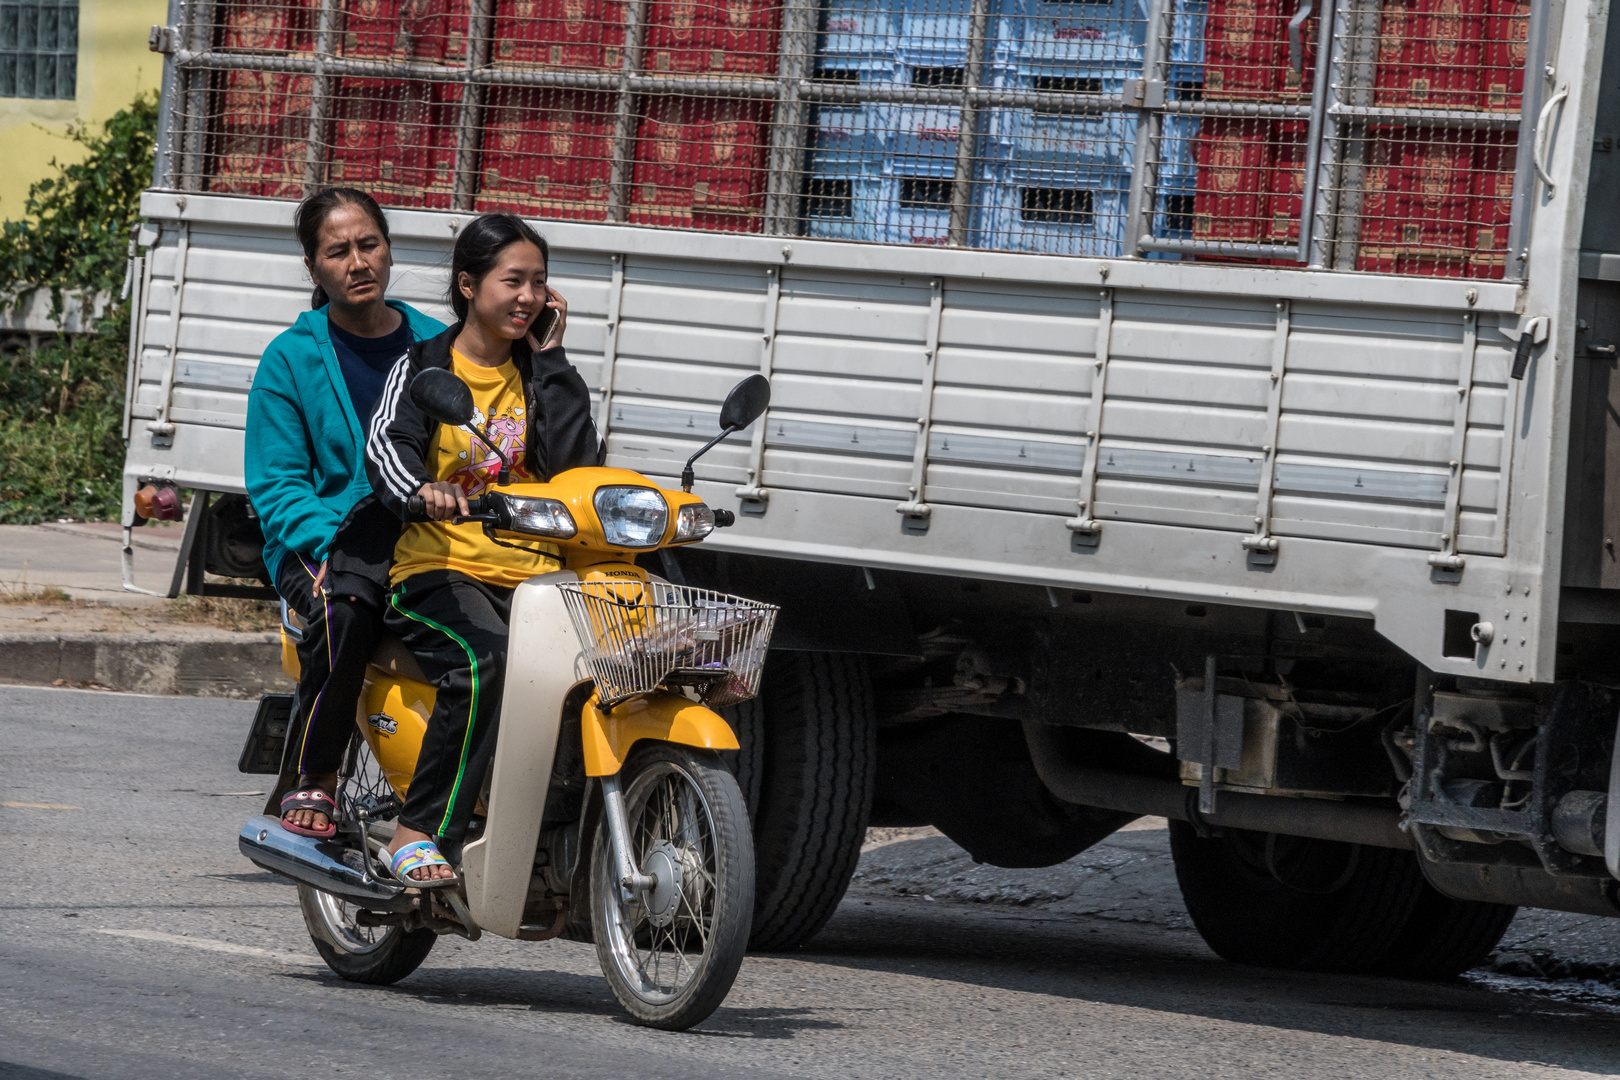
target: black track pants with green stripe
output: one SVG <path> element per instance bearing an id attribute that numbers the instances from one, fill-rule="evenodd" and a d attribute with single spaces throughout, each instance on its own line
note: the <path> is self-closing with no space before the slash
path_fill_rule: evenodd
<path id="1" fill-rule="evenodd" d="M 490 585 L 456 571 L 434 570 L 411 576 L 391 591 L 385 621 L 388 629 L 402 638 L 437 691 L 436 702 L 399 821 L 403 825 L 457 844 L 463 839 L 493 754 L 501 700 L 512 589 Z"/>

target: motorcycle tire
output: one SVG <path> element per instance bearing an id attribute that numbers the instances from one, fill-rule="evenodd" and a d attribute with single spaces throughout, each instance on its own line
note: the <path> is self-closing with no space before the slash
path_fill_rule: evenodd
<path id="1" fill-rule="evenodd" d="M 300 907 L 314 946 L 330 969 L 345 980 L 372 985 L 392 985 L 412 973 L 427 957 L 439 936 L 429 929 L 405 930 L 399 926 L 361 927 L 354 920 L 357 909 L 339 898 L 301 882 L 298 887 Z"/>
<path id="2" fill-rule="evenodd" d="M 709 1017 L 729 993 L 746 951 L 754 906 L 755 865 L 747 812 L 738 782 L 715 753 L 661 742 L 645 742 L 633 751 L 620 774 L 633 862 L 641 873 L 652 873 L 660 882 L 645 897 L 628 895 L 619 884 L 606 820 L 597 829 L 592 852 L 592 927 L 599 962 L 617 1000 L 638 1024 L 666 1030 L 684 1030 Z"/>

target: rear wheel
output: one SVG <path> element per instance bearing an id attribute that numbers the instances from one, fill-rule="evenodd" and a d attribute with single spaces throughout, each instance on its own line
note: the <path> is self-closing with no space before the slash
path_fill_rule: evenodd
<path id="1" fill-rule="evenodd" d="M 337 897 L 302 883 L 298 886 L 300 906 L 314 946 L 328 966 L 346 980 L 376 985 L 390 985 L 412 973 L 426 959 L 438 936 L 430 929 L 405 930 L 399 926 L 365 927 L 356 922 L 360 909 Z"/>
<path id="2" fill-rule="evenodd" d="M 758 869 L 751 950 L 780 951 L 798 947 L 815 935 L 833 915 L 856 867 L 871 807 L 876 765 L 876 720 L 868 671 L 860 655 L 822 652 L 772 652 L 765 667 L 760 698 L 728 711 L 743 748 L 736 754 L 736 776 L 748 797 Z"/>
<path id="3" fill-rule="evenodd" d="M 1235 963 L 1313 971 L 1375 971 L 1406 928 L 1426 884 L 1411 852 L 1229 829 L 1219 836 L 1200 837 L 1189 823 L 1170 822 L 1170 839 L 1177 877 L 1186 906 L 1200 935 L 1217 954 Z"/>
<path id="4" fill-rule="evenodd" d="M 298 886 L 301 910 L 313 944 L 328 966 L 339 976 L 352 981 L 377 985 L 389 985 L 412 973 L 426 958 L 439 936 L 427 928 L 408 931 L 399 926 L 375 927 L 361 926 L 358 921 L 361 907 L 303 883 Z M 341 838 L 359 840 L 350 814 L 359 806 L 372 810 L 388 806 L 395 797 L 367 743 L 356 730 L 340 767 L 338 798 Z"/>
<path id="5" fill-rule="evenodd" d="M 666 743 L 643 743 L 632 753 L 621 774 L 632 862 L 641 873 L 653 875 L 658 883 L 645 894 L 629 894 L 619 883 L 606 821 L 598 828 L 592 866 L 592 924 L 599 961 L 617 999 L 638 1023 L 668 1030 L 684 1030 L 710 1016 L 728 994 L 744 957 L 753 908 L 754 864 L 746 810 L 737 781 L 714 754 Z"/>

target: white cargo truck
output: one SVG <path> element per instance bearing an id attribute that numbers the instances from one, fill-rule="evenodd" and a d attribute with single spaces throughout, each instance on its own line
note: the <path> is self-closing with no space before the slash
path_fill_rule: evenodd
<path id="1" fill-rule="evenodd" d="M 1620 59 L 1605 74 L 1606 0 L 1336 0 L 1326 8 L 1250 0 L 789 0 L 768 4 L 437 2 L 176 2 L 152 42 L 166 57 L 160 156 L 133 262 L 124 524 L 143 485 L 194 490 L 173 591 L 237 590 L 256 572 L 255 527 L 242 496 L 245 400 L 261 349 L 308 305 L 309 287 L 290 225 L 299 193 L 339 181 L 373 189 L 392 209 L 395 296 L 442 316 L 446 258 L 459 228 L 484 208 L 517 208 L 550 238 L 552 283 L 569 299 L 568 353 L 594 391 L 610 462 L 668 480 L 715 428 L 716 404 L 744 374 L 764 372 L 774 389 L 767 418 L 701 461 L 697 491 L 738 525 L 654 568 L 666 577 L 781 604 L 763 697 L 735 713 L 760 865 L 755 945 L 785 948 L 819 930 L 841 897 L 867 824 L 934 824 L 984 863 L 1030 867 L 1064 861 L 1140 814 L 1168 816 L 1180 885 L 1196 926 L 1219 954 L 1250 963 L 1436 977 L 1481 961 L 1520 905 L 1619 916 L 1620 502 L 1616 372 L 1620 277 Z"/>

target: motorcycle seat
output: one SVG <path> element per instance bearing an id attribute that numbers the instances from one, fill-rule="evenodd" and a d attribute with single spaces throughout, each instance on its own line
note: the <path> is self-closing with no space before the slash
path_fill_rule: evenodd
<path id="1" fill-rule="evenodd" d="M 422 672 L 413 653 L 400 638 L 392 634 L 384 634 L 375 649 L 370 660 L 372 665 L 392 675 L 425 683 L 429 681 Z"/>

